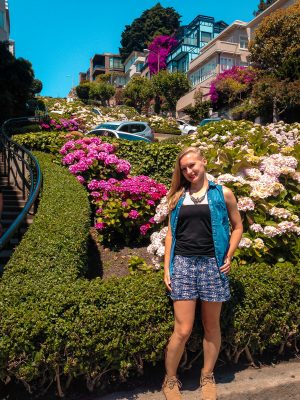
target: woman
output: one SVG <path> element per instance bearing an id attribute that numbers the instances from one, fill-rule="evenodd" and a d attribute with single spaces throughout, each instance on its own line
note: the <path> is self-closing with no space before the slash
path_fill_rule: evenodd
<path id="1" fill-rule="evenodd" d="M 230 189 L 207 180 L 205 169 L 207 162 L 197 147 L 188 147 L 178 155 L 173 174 L 170 190 L 167 197 L 170 211 L 169 223 L 165 246 L 164 281 L 173 301 L 175 321 L 173 333 L 167 345 L 165 362 L 166 370 L 166 376 L 163 385 L 163 392 L 167 400 L 181 400 L 180 385 L 176 375 L 178 366 L 188 339 L 193 327 L 197 299 L 201 300 L 201 313 L 204 332 L 203 344 L 204 362 L 200 378 L 201 400 L 213 400 L 217 398 L 213 372 L 221 345 L 220 317 L 222 302 L 229 300 L 230 296 L 228 279 L 227 275 L 230 271 L 231 260 L 242 236 L 243 228 L 235 197 Z M 231 236 L 230 234 L 229 220 L 231 227 Z"/>

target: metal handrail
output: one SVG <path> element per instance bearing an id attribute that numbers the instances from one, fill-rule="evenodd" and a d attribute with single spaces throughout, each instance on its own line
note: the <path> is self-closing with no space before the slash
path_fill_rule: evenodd
<path id="1" fill-rule="evenodd" d="M 8 185 L 13 178 L 14 185 L 18 187 L 22 192 L 24 200 L 27 196 L 27 200 L 22 210 L 5 232 L 0 239 L 0 249 L 4 248 L 11 238 L 19 228 L 36 201 L 42 182 L 42 176 L 40 166 L 37 160 L 29 150 L 15 142 L 8 136 L 7 131 L 8 125 L 14 122 L 32 122 L 38 120 L 34 118 L 20 117 L 22 118 L 13 118 L 5 121 L 2 126 L 1 131 L 2 152 L 4 160 L 4 175 L 8 177 Z"/>

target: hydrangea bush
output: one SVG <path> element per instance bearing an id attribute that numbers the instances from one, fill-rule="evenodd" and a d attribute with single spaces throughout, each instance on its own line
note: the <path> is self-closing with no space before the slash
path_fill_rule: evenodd
<path id="1" fill-rule="evenodd" d="M 272 263 L 287 261 L 297 262 L 300 248 L 299 201 L 300 175 L 298 164 L 300 150 L 299 141 L 300 123 L 288 125 L 281 122 L 264 127 L 249 122 L 221 121 L 199 129 L 198 133 L 183 138 L 177 142 L 179 149 L 190 145 L 199 147 L 207 159 L 208 178 L 220 184 L 230 187 L 236 195 L 244 226 L 244 234 L 236 254 L 241 262 L 256 261 Z M 153 260 L 157 268 L 162 260 L 164 242 L 166 230 L 164 229 L 158 233 L 152 234 L 151 241 L 148 251 L 154 256 Z M 157 208 L 156 218 L 160 221 L 169 214 L 166 206 Z"/>
<path id="2" fill-rule="evenodd" d="M 108 178 L 122 179 L 128 175 L 131 167 L 128 161 L 118 158 L 115 154 L 115 148 L 112 144 L 103 142 L 99 137 L 84 137 L 76 140 L 73 139 L 66 142 L 60 150 L 60 154 L 63 156 L 62 163 L 68 167 L 70 172 L 75 175 L 78 181 L 83 184 L 87 184 L 91 179 L 110 179 Z"/>
<path id="3" fill-rule="evenodd" d="M 166 195 L 166 187 L 150 178 L 145 176 L 134 176 L 119 181 L 115 179 L 111 178 L 107 180 L 92 180 L 88 185 L 93 203 L 96 207 L 96 222 L 95 227 L 102 233 L 105 240 L 110 242 L 119 238 L 126 243 L 142 239 L 152 228 L 155 223 L 153 216 L 157 205 L 161 198 Z"/>
<path id="4" fill-rule="evenodd" d="M 98 137 L 84 137 L 77 140 L 73 139 L 66 142 L 59 152 L 63 156 L 62 162 L 77 179 L 82 184 L 86 186 L 90 193 L 91 200 L 95 210 L 95 228 L 99 230 L 106 241 L 111 242 L 115 239 L 124 241 L 128 243 L 147 235 L 148 231 L 152 229 L 155 222 L 153 218 L 156 206 L 161 198 L 167 194 L 165 186 L 146 176 L 138 176 L 128 177 L 132 165 L 126 160 L 120 159 L 114 154 L 116 149 L 114 145 L 103 141 Z"/>

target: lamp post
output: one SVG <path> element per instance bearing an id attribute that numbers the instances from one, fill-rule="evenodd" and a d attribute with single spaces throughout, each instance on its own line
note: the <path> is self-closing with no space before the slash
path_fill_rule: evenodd
<path id="1" fill-rule="evenodd" d="M 72 88 L 70 89 L 73 89 L 74 85 L 74 75 L 73 74 L 71 75 L 66 75 L 66 77 L 71 78 L 72 84 Z"/>
<path id="2" fill-rule="evenodd" d="M 161 71 L 160 70 L 160 53 L 156 51 L 147 49 L 144 49 L 143 51 L 149 54 L 149 53 L 153 53 L 157 55 L 157 72 Z"/>

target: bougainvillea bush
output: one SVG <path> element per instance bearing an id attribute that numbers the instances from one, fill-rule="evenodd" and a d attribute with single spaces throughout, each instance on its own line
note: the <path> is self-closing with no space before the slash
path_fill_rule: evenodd
<path id="1" fill-rule="evenodd" d="M 167 191 L 165 186 L 146 176 L 135 176 L 119 181 L 112 178 L 105 180 L 92 180 L 88 185 L 92 199 L 92 203 L 96 206 L 96 221 L 95 226 L 101 233 L 104 239 L 109 242 L 120 239 L 127 244 L 136 240 L 140 240 L 147 235 L 148 231 L 151 230 L 155 222 L 153 218 L 157 204 Z"/>
<path id="2" fill-rule="evenodd" d="M 149 50 L 150 52 L 148 58 L 148 63 L 151 75 L 156 74 L 161 70 L 166 68 L 166 61 L 167 57 L 173 48 L 177 46 L 178 40 L 171 36 L 165 35 L 156 36 L 149 46 Z"/>
<path id="3" fill-rule="evenodd" d="M 244 233 L 236 255 L 241 262 L 254 261 L 272 263 L 288 261 L 297 262 L 300 249 L 299 203 L 300 175 L 298 162 L 300 153 L 299 135 L 300 129 L 300 124 L 287 125 L 282 123 L 274 124 L 264 127 L 248 122 L 221 121 L 199 129 L 198 133 L 183 138 L 177 142 L 179 149 L 191 145 L 199 147 L 207 159 L 208 163 L 207 167 L 209 179 L 227 186 L 233 190 L 237 198 L 244 225 Z M 166 230 L 155 232 L 151 237 L 151 244 L 147 250 L 155 256 L 154 261 L 158 267 L 164 250 L 164 241 Z M 168 212 L 166 204 L 163 200 L 154 217 L 160 224 Z"/>
<path id="4" fill-rule="evenodd" d="M 231 105 L 238 101 L 242 100 L 249 92 L 253 84 L 257 78 L 257 72 L 254 68 L 250 67 L 235 66 L 218 74 L 217 76 L 211 83 L 209 92 L 210 98 L 213 104 L 220 107 L 226 105 Z"/>

